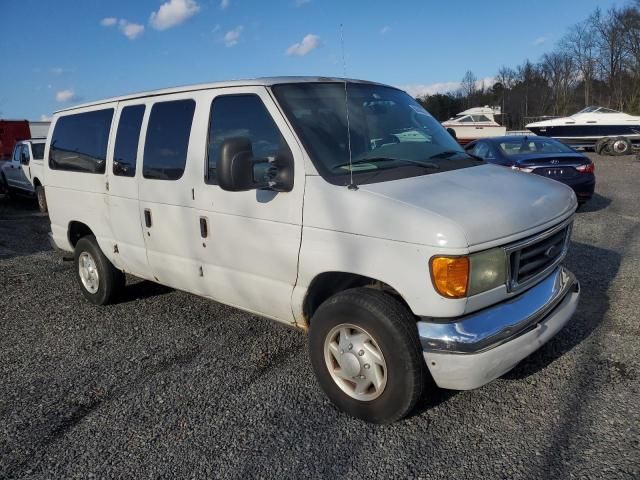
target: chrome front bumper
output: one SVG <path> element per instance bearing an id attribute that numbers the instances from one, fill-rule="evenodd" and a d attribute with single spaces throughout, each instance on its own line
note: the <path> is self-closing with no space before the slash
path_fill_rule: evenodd
<path id="1" fill-rule="evenodd" d="M 440 387 L 461 390 L 477 388 L 504 374 L 555 335 L 569 320 L 576 309 L 580 291 L 579 283 L 571 272 L 560 266 L 541 282 L 516 297 L 496 305 L 460 318 L 440 321 L 424 320 L 417 322 L 418 330 L 425 360 L 434 380 Z"/>

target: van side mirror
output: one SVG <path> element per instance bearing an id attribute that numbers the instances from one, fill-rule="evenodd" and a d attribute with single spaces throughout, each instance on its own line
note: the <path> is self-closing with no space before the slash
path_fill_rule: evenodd
<path id="1" fill-rule="evenodd" d="M 261 158 L 254 158 L 251 141 L 245 137 L 233 137 L 224 140 L 221 146 L 220 156 L 217 162 L 217 178 L 219 186 L 224 190 L 231 191 L 246 191 L 256 189 L 267 189 L 280 192 L 287 192 L 293 189 L 293 159 L 291 154 L 288 150 L 273 157 Z"/>

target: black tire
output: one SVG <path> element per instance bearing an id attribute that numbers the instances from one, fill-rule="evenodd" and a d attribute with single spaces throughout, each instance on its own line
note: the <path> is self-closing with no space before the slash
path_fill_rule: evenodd
<path id="1" fill-rule="evenodd" d="M 311 322 L 309 336 L 309 347 L 311 363 L 319 383 L 326 394 L 339 409 L 361 419 L 375 423 L 391 423 L 406 416 L 414 407 L 417 401 L 421 396 L 426 384 L 427 372 L 418 336 L 415 319 L 407 308 L 389 294 L 368 288 L 355 288 L 338 293 L 324 302 L 314 314 Z M 325 340 L 335 328 L 343 324 L 350 324 L 362 329 L 376 342 L 386 362 L 386 384 L 377 398 L 367 401 L 359 400 L 346 393 L 332 377 L 325 356 Z"/>
<path id="2" fill-rule="evenodd" d="M 38 185 L 35 189 L 36 197 L 38 205 L 40 212 L 45 213 L 48 211 L 44 187 L 40 185 Z"/>
<path id="3" fill-rule="evenodd" d="M 449 127 L 449 128 L 446 129 L 449 134 L 456 140 L 457 140 L 457 135 L 454 129 L 453 129 Z"/>
<path id="4" fill-rule="evenodd" d="M 633 149 L 632 143 L 625 137 L 620 136 L 612 139 L 609 143 L 610 153 L 615 156 L 622 156 L 627 155 L 631 153 Z"/>
<path id="5" fill-rule="evenodd" d="M 119 270 L 108 260 L 99 247 L 93 234 L 80 239 L 75 246 L 74 255 L 75 274 L 78 283 L 85 298 L 95 305 L 105 305 L 111 303 L 123 289 L 125 285 L 125 276 L 123 272 Z M 98 282 L 97 283 L 97 290 L 91 291 L 83 282 L 80 271 L 80 258 L 83 253 L 88 254 L 91 258 L 97 271 Z"/>
<path id="6" fill-rule="evenodd" d="M 609 141 L 610 142 L 611 141 L 611 137 L 603 137 L 597 141 L 594 148 L 594 152 L 599 155 L 608 155 L 610 151 Z"/>

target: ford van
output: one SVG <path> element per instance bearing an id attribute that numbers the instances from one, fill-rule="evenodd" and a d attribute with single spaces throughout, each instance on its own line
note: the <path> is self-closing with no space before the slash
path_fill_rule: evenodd
<path id="1" fill-rule="evenodd" d="M 128 95 L 56 111 L 46 145 L 45 182 L 53 245 L 74 255 L 77 284 L 87 300 L 99 306 L 114 301 L 125 284 L 125 273 L 199 295 L 308 332 L 309 357 L 320 386 L 339 409 L 368 421 L 386 424 L 404 417 L 433 386 L 462 390 L 477 388 L 504 374 L 554 336 L 570 320 L 579 299 L 579 281 L 561 264 L 569 246 L 576 199 L 572 189 L 552 180 L 491 165 L 466 153 L 434 118 L 413 98 L 397 88 L 370 82 L 336 78 L 284 77 L 206 84 Z"/>

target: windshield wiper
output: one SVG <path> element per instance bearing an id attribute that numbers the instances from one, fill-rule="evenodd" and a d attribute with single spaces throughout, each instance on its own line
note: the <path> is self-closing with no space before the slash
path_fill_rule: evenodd
<path id="1" fill-rule="evenodd" d="M 356 160 L 351 162 L 352 165 L 356 165 L 365 163 L 388 162 L 394 161 L 395 162 L 403 162 L 403 163 L 416 165 L 428 169 L 440 169 L 440 166 L 434 163 L 415 160 L 409 159 L 403 159 L 387 157 L 372 157 L 370 158 L 364 158 Z M 337 165 L 333 168 L 339 168 L 349 166 L 349 162 Z"/>

